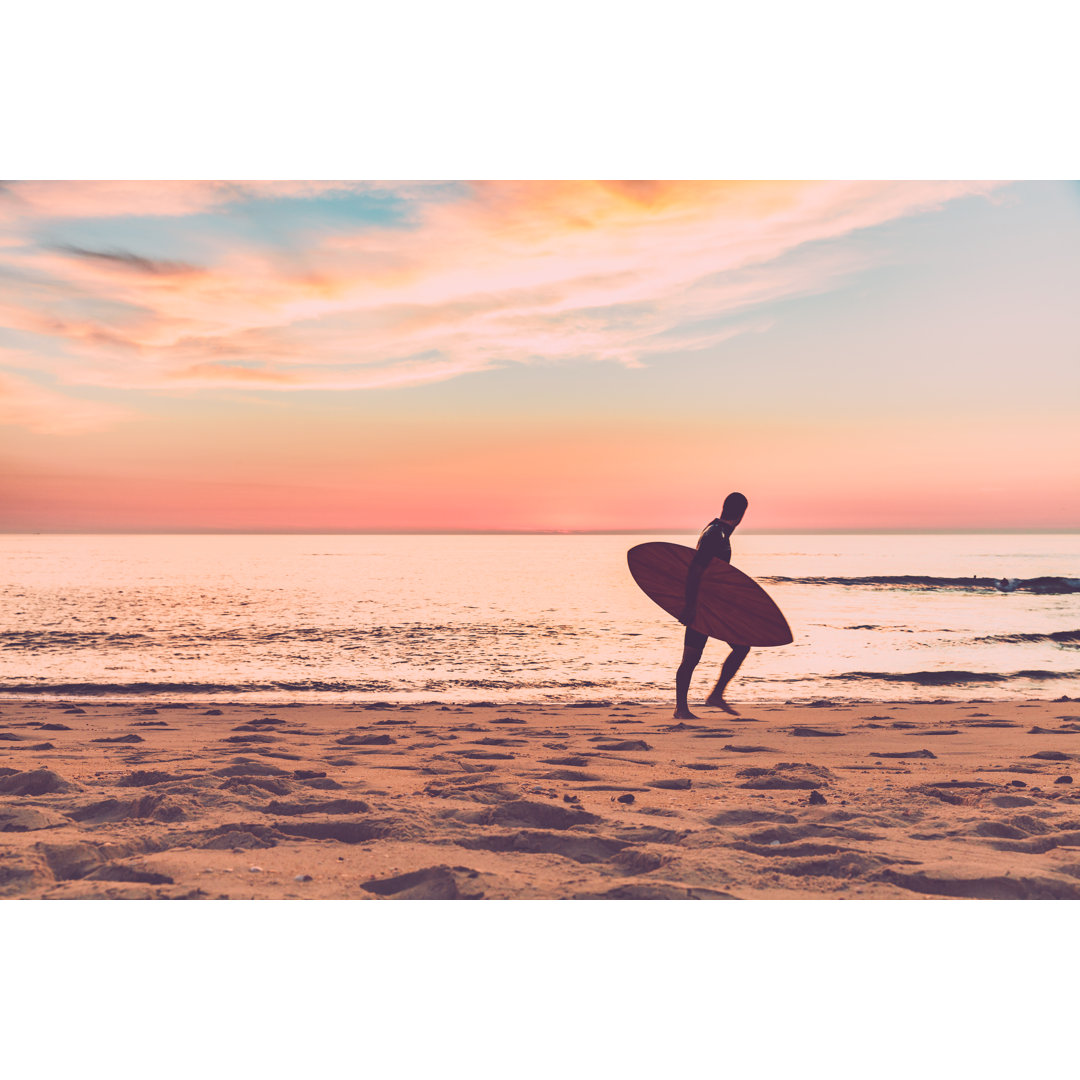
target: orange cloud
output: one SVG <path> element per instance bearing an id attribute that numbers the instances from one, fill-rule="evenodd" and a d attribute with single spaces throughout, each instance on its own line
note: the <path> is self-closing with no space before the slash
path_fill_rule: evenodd
<path id="1" fill-rule="evenodd" d="M 44 338 L 39 365 L 60 383 L 150 389 L 261 384 L 269 389 L 354 389 L 427 382 L 511 363 L 604 361 L 639 366 L 672 351 L 714 347 L 734 333 L 760 325 L 755 305 L 822 290 L 861 265 L 854 256 L 809 246 L 995 187 L 989 183 L 567 181 L 471 184 L 468 196 L 437 200 L 409 190 L 413 218 L 406 227 L 345 225 L 311 234 L 297 251 L 249 241 L 222 248 L 207 266 L 115 245 L 94 248 L 62 241 L 65 216 L 204 213 L 234 201 L 269 196 L 295 198 L 362 186 L 330 183 L 232 184 L 26 183 L 3 201 L 6 226 L 22 234 L 33 220 L 59 221 L 51 248 L 0 246 L 0 265 L 11 283 L 4 324 Z"/>

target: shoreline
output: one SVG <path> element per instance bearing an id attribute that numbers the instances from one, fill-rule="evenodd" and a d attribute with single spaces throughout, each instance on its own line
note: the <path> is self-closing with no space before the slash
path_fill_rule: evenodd
<path id="1" fill-rule="evenodd" d="M 741 702 L 739 717 L 701 707 L 696 722 L 675 723 L 670 705 L 616 702 L 472 703 L 168 701 L 142 696 L 106 702 L 69 695 L 53 700 L 0 698 L 0 898 L 341 899 L 345 898 L 908 899 L 950 897 L 1080 899 L 1080 703 L 1044 700 Z"/>

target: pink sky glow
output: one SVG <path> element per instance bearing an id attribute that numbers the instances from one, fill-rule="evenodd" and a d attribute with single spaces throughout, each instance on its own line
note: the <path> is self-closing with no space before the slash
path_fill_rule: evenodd
<path id="1" fill-rule="evenodd" d="M 1076 449 L 1059 395 L 1017 395 L 1027 365 L 1067 382 L 1065 282 L 1051 224 L 1058 221 L 1063 246 L 1078 225 L 1063 189 L 987 182 L 489 182 L 470 184 L 39 182 L 10 183 L 0 195 L 0 447 L 5 462 L 0 527 L 8 530 L 186 528 L 463 528 L 558 529 L 683 527 L 709 519 L 728 489 L 748 490 L 761 528 L 957 527 L 1078 528 Z"/>

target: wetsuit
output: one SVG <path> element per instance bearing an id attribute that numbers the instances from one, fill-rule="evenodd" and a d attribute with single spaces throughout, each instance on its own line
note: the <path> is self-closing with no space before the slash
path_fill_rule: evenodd
<path id="1" fill-rule="evenodd" d="M 702 532 L 696 546 L 698 551 L 707 554 L 710 558 L 718 558 L 726 562 L 731 561 L 731 547 L 729 535 L 730 526 L 717 518 L 711 521 Z M 699 654 L 703 649 L 709 636 L 688 626 L 685 633 L 684 644 L 695 649 Z"/>

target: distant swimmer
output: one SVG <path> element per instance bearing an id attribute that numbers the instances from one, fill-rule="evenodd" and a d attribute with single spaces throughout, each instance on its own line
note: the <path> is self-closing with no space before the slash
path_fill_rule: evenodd
<path id="1" fill-rule="evenodd" d="M 687 575 L 685 591 L 686 603 L 678 618 L 685 626 L 683 657 L 676 674 L 676 706 L 674 714 L 675 719 L 697 719 L 688 706 L 688 693 L 692 675 L 702 655 L 708 636 L 690 627 L 697 614 L 698 594 L 703 573 L 713 557 L 730 563 L 731 557 L 730 536 L 741 521 L 749 502 L 741 493 L 733 492 L 725 499 L 720 517 L 710 522 L 702 532 Z M 728 642 L 732 650 L 724 662 L 718 682 L 705 701 L 705 705 L 718 707 L 733 715 L 739 715 L 724 699 L 725 690 L 750 651 L 750 645 Z"/>

